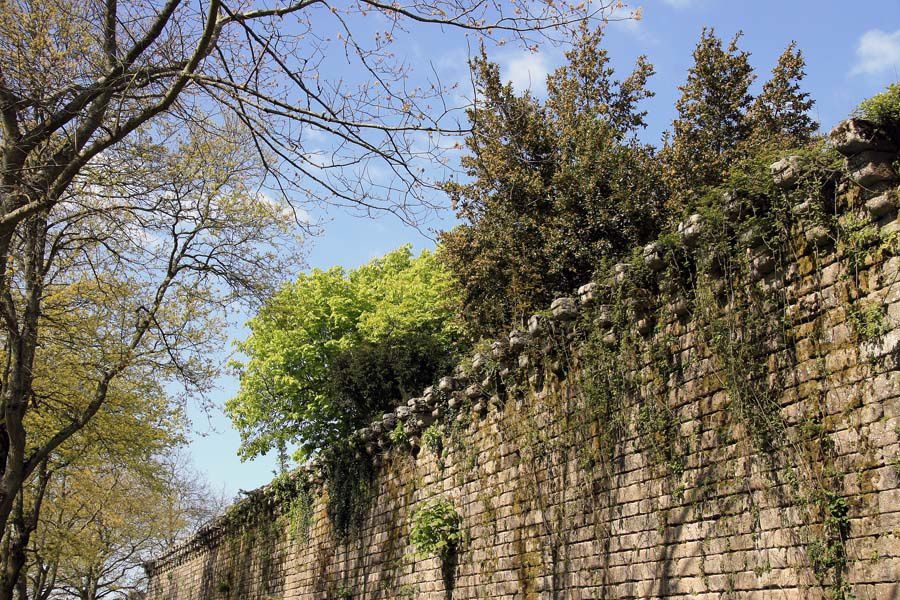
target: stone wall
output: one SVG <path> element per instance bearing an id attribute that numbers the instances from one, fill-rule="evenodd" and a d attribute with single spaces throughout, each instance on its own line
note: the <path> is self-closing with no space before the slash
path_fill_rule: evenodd
<path id="1" fill-rule="evenodd" d="M 687 218 L 673 234 L 639 251 L 574 297 L 556 300 L 550 310 L 476 355 L 451 377 L 359 433 L 352 441 L 360 468 L 342 488 L 335 487 L 336 470 L 320 460 L 247 497 L 228 515 L 148 566 L 150 600 L 301 598 L 318 599 L 711 598 L 900 598 L 900 265 L 893 147 L 862 121 L 849 121 L 832 132 L 832 145 L 848 158 L 842 176 L 803 184 L 808 158 L 792 156 L 772 166 L 772 202 L 725 193 L 718 216 L 705 211 Z M 419 555 L 409 541 L 413 515 L 435 497 L 451 500 L 461 518 L 462 541 L 442 558 Z M 346 532 L 336 532 L 328 494 L 342 493 L 359 513 Z M 775 224 L 779 236 L 767 236 L 759 223 Z"/>

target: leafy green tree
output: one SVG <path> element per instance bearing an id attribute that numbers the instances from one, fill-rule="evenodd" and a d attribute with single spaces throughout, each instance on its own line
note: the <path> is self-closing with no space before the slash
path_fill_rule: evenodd
<path id="1" fill-rule="evenodd" d="M 204 507 L 214 505 L 196 474 L 184 475 L 184 460 L 175 451 L 184 444 L 186 423 L 182 404 L 167 396 L 160 363 L 138 362 L 111 381 L 104 403 L 87 423 L 44 458 L 18 494 L 5 535 L 4 553 L 0 553 L 0 585 L 16 588 L 14 597 L 39 599 L 74 597 L 93 600 L 139 588 L 145 578 L 142 563 L 188 533 L 199 520 L 211 515 Z M 95 290 L 90 279 L 81 278 L 50 286 L 43 305 L 41 345 L 33 363 L 35 409 L 26 414 L 25 425 L 29 435 L 29 452 L 41 448 L 94 400 L 93 389 L 86 384 L 95 377 L 97 352 L 116 352 L 105 313 L 95 311 L 94 303 L 109 299 L 116 286 L 123 291 L 134 287 L 109 277 L 106 290 Z M 190 304 L 177 303 L 172 308 L 191 310 Z M 113 313 L 118 309 L 111 301 L 105 308 Z M 102 343 L 92 349 L 86 340 Z"/>
<path id="2" fill-rule="evenodd" d="M 221 141 L 199 129 L 178 146 L 142 145 L 141 160 L 115 160 L 91 165 L 92 181 L 74 189 L 56 208 L 32 217 L 13 237 L 7 291 L 1 304 L 7 318 L 0 334 L 0 358 L 4 367 L 0 376 L 0 464 L 5 470 L 0 480 L 0 518 L 5 546 L 0 558 L 0 600 L 11 599 L 26 561 L 28 540 L 40 511 L 40 501 L 23 507 L 23 490 L 38 490 L 70 444 L 125 393 L 141 394 L 141 401 L 161 395 L 176 408 L 181 400 L 161 393 L 174 383 L 190 394 L 207 390 L 218 369 L 210 357 L 223 340 L 225 309 L 239 299 L 263 297 L 284 274 L 297 243 L 284 207 L 257 193 L 261 170 L 244 138 Z M 101 449 L 116 439 L 140 461 L 138 436 L 121 439 L 106 435 L 92 438 Z"/>
<path id="3" fill-rule="evenodd" d="M 670 207 L 677 213 L 690 202 L 691 194 L 703 187 L 720 183 L 729 166 L 738 156 L 752 129 L 746 114 L 753 101 L 749 89 L 755 77 L 749 61 L 749 53 L 738 48 L 741 32 L 734 36 L 726 48 L 713 29 L 705 28 L 693 53 L 694 64 L 689 71 L 687 81 L 681 88 L 682 94 L 676 105 L 679 114 L 674 122 L 671 137 L 666 139 L 663 154 L 664 171 L 671 192 Z"/>
<path id="4" fill-rule="evenodd" d="M 409 246 L 404 246 L 355 270 L 336 268 L 304 274 L 275 294 L 249 323 L 251 335 L 238 346 L 248 359 L 235 365 L 242 381 L 239 392 L 225 407 L 242 437 L 241 455 L 246 458 L 298 444 L 298 459 L 333 445 L 375 416 L 417 393 L 451 367 L 461 335 L 455 320 L 457 303 L 448 274 L 430 251 L 414 257 Z"/>
<path id="5" fill-rule="evenodd" d="M 805 61 L 801 52 L 797 47 L 796 42 L 792 42 L 781 55 L 771 77 L 763 86 L 762 91 L 749 110 L 749 116 L 754 137 L 758 143 L 774 143 L 784 146 L 799 146 L 809 141 L 818 129 L 818 124 L 808 115 L 815 103 L 808 93 L 801 90 L 800 83 L 805 76 Z"/>
<path id="6" fill-rule="evenodd" d="M 468 153 L 461 162 L 470 181 L 444 184 L 463 224 L 443 234 L 440 255 L 453 274 L 462 296 L 463 310 L 471 334 L 476 337 L 494 335 L 547 304 L 554 294 L 568 292 L 587 280 L 604 260 L 619 255 L 658 231 L 662 193 L 652 148 L 637 143 L 635 133 L 644 126 L 644 113 L 637 109 L 639 102 L 651 95 L 645 84 L 654 71 L 642 56 L 628 78 L 616 82 L 607 52 L 602 47 L 602 32 L 582 28 L 580 37 L 567 56 L 568 63 L 547 77 L 548 100 L 543 104 L 529 94 L 517 95 L 509 84 L 502 84 L 499 68 L 483 54 L 471 64 L 479 102 L 468 112 L 473 131 L 466 141 Z"/>

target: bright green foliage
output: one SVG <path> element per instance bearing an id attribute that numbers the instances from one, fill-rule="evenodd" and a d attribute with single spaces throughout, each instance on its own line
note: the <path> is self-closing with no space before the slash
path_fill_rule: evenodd
<path id="1" fill-rule="evenodd" d="M 882 304 L 859 302 L 848 307 L 847 314 L 848 322 L 858 339 L 868 342 L 876 342 L 882 339 L 890 330 L 890 326 L 888 322 Z"/>
<path id="2" fill-rule="evenodd" d="M 883 127 L 890 129 L 895 133 L 900 134 L 900 83 L 893 83 L 883 92 L 863 101 L 858 108 L 856 112 L 865 118 L 870 120 Z"/>
<path id="3" fill-rule="evenodd" d="M 304 274 L 273 296 L 249 323 L 252 335 L 238 346 L 248 359 L 235 365 L 242 381 L 240 391 L 225 407 L 242 437 L 241 455 L 246 458 L 297 443 L 300 457 L 328 447 L 385 410 L 421 391 L 435 376 L 449 370 L 460 335 L 453 317 L 457 304 L 449 276 L 429 251 L 415 258 L 407 245 L 352 271 L 336 268 Z"/>
<path id="4" fill-rule="evenodd" d="M 716 36 L 714 30 L 705 28 L 694 51 L 694 64 L 689 71 L 687 81 L 681 88 L 682 95 L 677 103 L 678 117 L 674 122 L 671 141 L 667 139 L 663 154 L 666 177 L 672 192 L 671 205 L 676 212 L 689 203 L 690 193 L 706 186 L 716 185 L 722 180 L 742 143 L 748 138 L 751 130 L 745 115 L 753 100 L 748 90 L 755 77 L 749 62 L 749 53 L 738 48 L 741 32 L 734 36 L 727 47 L 723 47 L 722 40 Z"/>
<path id="5" fill-rule="evenodd" d="M 410 541 L 420 556 L 433 556 L 443 559 L 454 552 L 461 539 L 461 518 L 452 503 L 445 498 L 439 498 L 430 502 L 414 513 L 412 520 L 412 527 L 410 531 Z"/>
<path id="6" fill-rule="evenodd" d="M 761 142 L 772 144 L 777 142 L 785 147 L 802 145 L 809 142 L 818 129 L 818 124 L 808 115 L 814 104 L 809 94 L 801 90 L 800 83 L 805 75 L 805 61 L 794 41 L 784 50 L 772 72 L 772 78 L 764 84 L 761 94 L 756 98 L 749 112 L 753 137 Z"/>
<path id="7" fill-rule="evenodd" d="M 662 194 L 652 148 L 637 143 L 634 133 L 644 125 L 644 113 L 636 109 L 639 102 L 650 95 L 645 86 L 654 69 L 641 57 L 633 73 L 621 82 L 615 81 L 608 54 L 601 46 L 602 34 L 583 29 L 581 38 L 567 55 L 568 63 L 547 77 L 548 99 L 543 104 L 527 93 L 520 96 L 501 81 L 499 68 L 483 55 L 472 63 L 479 101 L 469 115 L 474 130 L 465 142 L 469 153 L 462 161 L 470 182 L 449 184 L 445 185 L 464 224 L 443 235 L 441 256 L 455 276 L 463 295 L 463 311 L 474 337 L 494 335 L 546 305 L 555 294 L 566 293 L 587 281 L 605 259 L 617 256 L 657 233 Z"/>

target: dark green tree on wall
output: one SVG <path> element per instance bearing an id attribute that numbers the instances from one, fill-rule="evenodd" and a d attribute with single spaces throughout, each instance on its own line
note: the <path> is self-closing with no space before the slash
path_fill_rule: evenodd
<path id="1" fill-rule="evenodd" d="M 665 142 L 663 153 L 663 164 L 671 195 L 670 206 L 676 210 L 688 202 L 691 192 L 720 182 L 751 131 L 746 114 L 753 101 L 749 88 L 755 77 L 749 61 L 749 53 L 737 47 L 742 33 L 736 34 L 726 47 L 713 29 L 704 28 L 693 54 L 694 62 L 688 73 L 687 82 L 680 88 L 682 94 L 676 105 L 678 116 L 673 123 L 671 135 Z"/>
<path id="2" fill-rule="evenodd" d="M 441 257 L 449 267 L 461 291 L 464 314 L 473 336 L 489 336 L 525 319 L 534 310 L 545 307 L 554 294 L 566 292 L 587 281 L 600 264 L 656 233 L 661 213 L 661 183 L 652 148 L 637 142 L 636 133 L 646 125 L 638 103 L 652 95 L 645 86 L 654 69 L 642 56 L 631 75 L 617 82 L 607 51 L 602 48 L 602 32 L 582 28 L 580 40 L 566 56 L 568 62 L 547 77 L 547 101 L 542 103 L 529 93 L 517 94 L 510 84 L 503 84 L 498 66 L 483 54 L 472 63 L 478 101 L 468 114 L 474 130 L 466 141 L 467 154 L 461 162 L 470 181 L 445 184 L 463 224 L 442 235 Z"/>
<path id="3" fill-rule="evenodd" d="M 809 113 L 815 104 L 810 95 L 801 89 L 801 82 L 805 76 L 805 61 L 801 52 L 797 47 L 796 42 L 792 42 L 780 56 L 770 78 L 763 86 L 762 91 L 749 110 L 749 117 L 752 131 L 757 143 L 776 143 L 788 146 L 800 145 L 809 141 L 818 129 L 818 125 Z"/>
<path id="4" fill-rule="evenodd" d="M 805 74 L 805 60 L 794 42 L 785 49 L 759 95 L 755 99 L 749 90 L 756 77 L 749 62 L 750 54 L 738 47 L 742 32 L 737 33 L 726 46 L 713 30 L 705 28 L 693 53 L 694 61 L 676 106 L 678 115 L 665 139 L 661 155 L 666 182 L 670 191 L 668 207 L 676 219 L 703 189 L 721 183 L 730 166 L 764 147 L 784 149 L 803 145 L 813 137 L 818 127 L 809 114 L 815 102 L 800 86 Z"/>

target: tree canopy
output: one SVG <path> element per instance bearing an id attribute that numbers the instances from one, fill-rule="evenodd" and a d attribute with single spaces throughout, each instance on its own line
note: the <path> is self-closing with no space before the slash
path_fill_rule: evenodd
<path id="1" fill-rule="evenodd" d="M 801 89 L 800 83 L 805 76 L 805 61 L 801 51 L 793 41 L 781 54 L 769 80 L 763 85 L 761 93 L 755 99 L 749 111 L 751 127 L 756 143 L 775 143 L 783 146 L 800 145 L 810 140 L 818 129 L 818 125 L 809 114 L 814 105 L 811 95 Z"/>
<path id="2" fill-rule="evenodd" d="M 457 301 L 449 277 L 431 251 L 414 256 L 410 246 L 404 246 L 351 271 L 337 267 L 304 274 L 275 294 L 249 323 L 250 336 L 238 346 L 247 358 L 234 364 L 240 376 L 240 390 L 225 408 L 242 437 L 241 456 L 250 457 L 297 444 L 299 457 L 312 454 L 341 439 L 373 417 L 416 394 L 451 367 L 461 335 L 456 318 Z"/>
<path id="3" fill-rule="evenodd" d="M 566 293 L 588 280 L 602 262 L 621 254 L 655 234 L 660 221 L 663 192 L 652 148 L 637 141 L 636 134 L 645 124 L 639 102 L 652 95 L 645 86 L 654 68 L 641 56 L 631 74 L 621 81 L 616 80 L 607 51 L 602 48 L 602 31 L 582 28 L 574 48 L 566 56 L 569 62 L 547 77 L 548 99 L 543 103 L 528 93 L 517 95 L 510 84 L 502 84 L 499 69 L 484 53 L 471 64 L 479 101 L 468 113 L 474 129 L 466 140 L 467 155 L 461 160 L 469 181 L 445 183 L 463 224 L 443 234 L 440 253 L 461 290 L 464 314 L 473 336 L 489 336 L 527 318 L 534 310 L 545 307 L 554 294 Z"/>
<path id="4" fill-rule="evenodd" d="M 153 448 L 136 432 L 121 439 L 114 422 L 125 398 L 148 411 L 153 403 L 163 416 L 181 410 L 180 398 L 166 390 L 167 385 L 200 395 L 219 371 L 212 351 L 223 342 L 224 309 L 240 297 L 248 301 L 265 295 L 293 259 L 296 237 L 283 207 L 259 194 L 254 184 L 259 175 L 258 164 L 239 136 L 229 142 L 196 128 L 178 147 L 150 144 L 125 159 L 111 153 L 89 169 L 93 179 L 73 186 L 55 208 L 32 216 L 11 236 L 6 292 L 0 305 L 3 316 L 3 418 L 0 427 L 0 461 L 5 469 L 0 507 L 11 512 L 29 496 L 49 485 L 42 474 L 55 472 L 73 449 L 88 453 L 118 448 L 118 461 L 130 451 L 133 462 L 150 462 Z M 22 521 L 17 514 L 7 527 L 9 544 L 0 579 L 0 598 L 8 597 L 21 577 L 27 543 L 42 503 L 32 503 L 33 516 Z M 159 430 L 141 430 L 162 437 L 178 423 L 158 421 Z M 84 435 L 111 420 L 103 435 Z"/>
<path id="5" fill-rule="evenodd" d="M 661 154 L 662 166 L 669 191 L 668 209 L 675 219 L 707 188 L 721 184 L 731 166 L 763 146 L 782 149 L 805 144 L 819 128 L 808 114 L 815 102 L 799 86 L 805 74 L 802 54 L 792 42 L 783 52 L 759 96 L 753 97 L 750 88 L 756 76 L 750 63 L 750 54 L 738 46 L 743 33 L 739 32 L 725 45 L 713 29 L 705 28 L 693 53 L 694 63 L 689 70 L 686 83 L 680 88 L 682 93 L 676 105 L 678 115 L 673 124 L 671 133 L 666 136 Z"/>
<path id="6" fill-rule="evenodd" d="M 742 143 L 749 137 L 751 129 L 745 115 L 753 100 L 749 87 L 755 78 L 749 59 L 749 53 L 739 48 L 738 43 L 742 34 L 737 33 L 725 47 L 713 29 L 704 28 L 693 54 L 694 62 L 688 73 L 687 82 L 680 88 L 682 94 L 676 105 L 678 116 L 673 125 L 672 139 L 667 141 L 663 154 L 665 171 L 671 194 L 670 205 L 675 209 L 688 202 L 691 194 L 702 187 L 719 183 L 725 175 L 728 165 L 735 160 Z"/>

